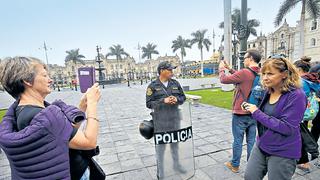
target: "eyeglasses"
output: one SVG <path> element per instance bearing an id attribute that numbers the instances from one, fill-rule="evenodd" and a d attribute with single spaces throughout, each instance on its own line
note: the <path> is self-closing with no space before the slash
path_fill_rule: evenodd
<path id="1" fill-rule="evenodd" d="M 285 67 L 285 70 L 288 70 L 288 66 L 286 62 L 286 57 L 285 56 L 281 54 L 277 54 L 277 55 L 270 56 L 267 58 L 276 59 L 277 59 L 283 62 Z"/>

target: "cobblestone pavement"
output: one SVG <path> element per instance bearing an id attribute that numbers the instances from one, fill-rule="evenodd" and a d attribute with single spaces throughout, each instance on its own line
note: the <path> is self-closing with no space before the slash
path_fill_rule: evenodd
<path id="1" fill-rule="evenodd" d="M 98 109 L 101 122 L 98 143 L 100 147 L 101 154 L 95 158 L 103 168 L 107 174 L 107 179 L 143 180 L 156 179 L 156 164 L 154 144 L 152 139 L 148 141 L 141 137 L 138 131 L 138 125 L 144 119 L 150 119 L 150 111 L 145 106 L 145 93 L 146 85 L 134 85 L 130 88 L 123 85 L 111 85 L 102 90 L 102 97 Z M 231 124 L 231 111 L 211 106 L 201 104 L 198 106 L 192 106 L 192 118 L 194 137 L 194 151 L 196 167 L 196 173 L 192 180 L 227 179 L 233 179 L 231 180 L 243 179 L 244 172 L 246 165 L 246 147 L 244 146 L 243 155 L 241 160 L 240 173 L 235 174 L 228 170 L 223 163 L 231 159 L 231 147 L 232 143 Z M 66 90 L 59 92 L 54 92 L 49 95 L 47 99 L 50 102 L 56 99 L 61 99 L 70 104 L 77 105 L 82 93 Z M 0 155 L 0 179 L 10 179 L 10 168 L 7 160 L 3 152 Z M 320 174 L 320 170 L 312 165 L 312 172 L 306 175 L 297 170 L 294 179 L 319 179 Z M 7 107 L 13 100 L 6 94 L 0 91 L 0 108 Z"/>

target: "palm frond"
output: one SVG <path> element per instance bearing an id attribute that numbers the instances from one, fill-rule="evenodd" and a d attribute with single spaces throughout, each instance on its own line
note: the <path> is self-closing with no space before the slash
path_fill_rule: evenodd
<path id="1" fill-rule="evenodd" d="M 309 14 L 310 14 L 312 18 L 317 19 L 319 17 L 320 13 L 320 0 L 306 0 L 306 9 Z"/>
<path id="2" fill-rule="evenodd" d="M 249 21 L 248 19 L 247 25 L 248 23 L 248 27 L 256 27 L 260 26 L 260 22 L 258 20 L 254 19 L 250 19 Z"/>
<path id="3" fill-rule="evenodd" d="M 207 39 L 204 39 L 203 43 L 207 50 L 208 52 L 209 50 L 209 48 L 211 44 L 210 40 L 206 38 Z"/>
<path id="4" fill-rule="evenodd" d="M 257 36 L 257 32 L 256 29 L 251 27 L 252 28 L 248 27 L 249 29 L 249 36 L 251 34 L 255 36 Z"/>
<path id="5" fill-rule="evenodd" d="M 281 5 L 274 21 L 274 23 L 276 27 L 279 26 L 285 15 L 289 13 L 291 9 L 292 10 L 297 4 L 297 3 L 301 1 L 302 0 L 285 0 Z"/>
<path id="6" fill-rule="evenodd" d="M 224 22 L 220 22 L 219 27 L 221 29 L 225 28 L 224 27 Z"/>
<path id="7" fill-rule="evenodd" d="M 142 54 L 142 58 L 143 60 L 146 56 L 147 58 L 147 54 L 145 53 Z"/>

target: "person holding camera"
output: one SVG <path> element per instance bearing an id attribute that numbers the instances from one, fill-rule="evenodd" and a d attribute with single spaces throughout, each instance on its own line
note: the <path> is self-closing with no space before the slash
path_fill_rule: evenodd
<path id="1" fill-rule="evenodd" d="M 247 180 L 261 180 L 268 172 L 268 179 L 276 179 L 287 180 L 291 179 L 295 172 L 297 161 L 301 156 L 301 142 L 300 127 L 299 125 L 303 118 L 307 103 L 307 100 L 304 92 L 301 88 L 301 81 L 298 71 L 292 63 L 286 59 L 280 56 L 273 56 L 264 63 L 261 70 L 262 84 L 267 91 L 259 107 L 255 105 L 245 102 L 242 105 L 243 110 L 251 113 L 254 120 L 257 121 L 258 133 L 257 141 L 253 149 L 247 165 L 244 178 Z"/>
<path id="2" fill-rule="evenodd" d="M 246 133 L 247 149 L 247 160 L 249 159 L 252 148 L 255 142 L 256 132 L 256 122 L 252 118 L 249 112 L 242 110 L 240 106 L 242 102 L 248 100 L 253 84 L 255 78 L 257 73 L 259 73 L 260 69 L 258 65 L 261 59 L 260 51 L 253 49 L 248 49 L 244 57 L 244 66 L 245 68 L 238 71 L 233 70 L 225 61 L 221 61 L 219 67 L 219 75 L 221 83 L 226 84 L 232 84 L 236 85 L 236 87 L 233 101 L 232 120 L 232 126 L 233 142 L 232 149 L 233 147 L 232 157 L 231 161 L 226 162 L 225 166 L 235 173 L 239 172 L 240 161 L 242 153 L 242 147 L 244 136 Z M 225 72 L 226 68 L 231 74 L 226 76 Z"/>
<path id="3" fill-rule="evenodd" d="M 178 130 L 180 127 L 180 118 L 178 106 L 184 103 L 186 99 L 186 97 L 181 86 L 178 81 L 172 79 L 173 74 L 172 70 L 177 67 L 171 65 L 168 61 L 164 61 L 159 64 L 157 69 L 159 74 L 158 78 L 149 84 L 146 94 L 146 107 L 153 110 L 152 114 L 154 123 L 154 132 L 165 132 Z M 178 143 L 171 143 L 170 146 L 171 152 L 173 159 L 174 167 L 173 165 L 174 170 L 185 173 L 185 171 L 182 167 L 179 162 Z M 166 145 L 162 145 L 157 148 L 158 172 L 158 177 L 161 178 L 164 176 L 163 162 Z"/>
<path id="4" fill-rule="evenodd" d="M 7 58 L 2 61 L 0 67 L 0 81 L 6 91 L 16 100 L 9 108 L 0 125 L 0 146 L 6 154 L 10 163 L 12 179 L 79 179 L 84 180 L 89 178 L 88 160 L 84 157 L 80 155 L 73 155 L 69 149 L 90 150 L 96 148 L 99 123 L 97 116 L 97 104 L 100 98 L 100 90 L 98 84 L 93 85 L 84 95 L 81 100 L 78 108 L 66 104 L 60 100 L 56 101 L 51 104 L 45 101 L 45 97 L 51 93 L 51 80 L 45 65 L 38 59 L 31 57 L 16 57 L 12 58 Z M 78 129 L 81 121 L 87 119 L 87 124 L 84 131 Z"/>

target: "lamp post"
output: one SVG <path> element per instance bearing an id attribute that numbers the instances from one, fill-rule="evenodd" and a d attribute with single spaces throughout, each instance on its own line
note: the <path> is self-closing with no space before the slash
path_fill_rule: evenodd
<path id="1" fill-rule="evenodd" d="M 232 45 L 233 43 L 233 54 L 232 58 L 233 56 L 232 61 L 233 69 L 238 69 L 237 56 L 237 45 L 239 42 L 236 37 L 238 33 L 236 29 L 234 28 L 232 32 L 233 36 Z"/>
<path id="2" fill-rule="evenodd" d="M 238 38 L 240 41 L 240 58 L 239 56 L 240 62 L 240 68 L 243 68 L 244 66 L 243 62 L 244 60 L 244 56 L 246 52 L 247 48 L 247 30 L 248 32 L 247 25 L 247 10 L 248 12 L 247 4 L 247 0 L 241 0 L 241 24 L 239 30 L 239 38 Z"/>
<path id="3" fill-rule="evenodd" d="M 96 46 L 97 54 L 96 62 L 98 63 L 98 68 L 95 68 L 95 71 L 96 69 L 99 73 L 99 80 L 98 82 L 101 86 L 101 83 L 104 90 L 104 82 L 102 74 L 102 71 L 106 69 L 101 66 L 102 60 L 100 58 L 100 52 L 99 52 L 101 49 L 101 47 Z"/>

